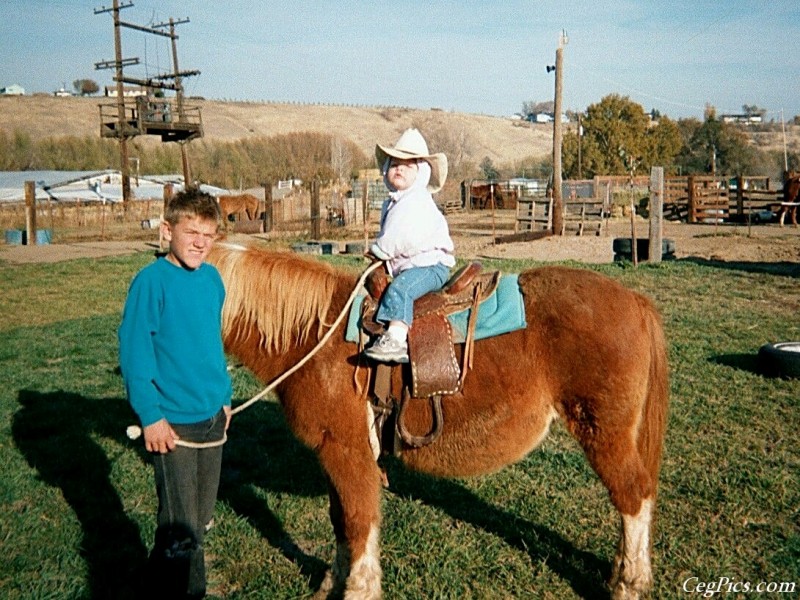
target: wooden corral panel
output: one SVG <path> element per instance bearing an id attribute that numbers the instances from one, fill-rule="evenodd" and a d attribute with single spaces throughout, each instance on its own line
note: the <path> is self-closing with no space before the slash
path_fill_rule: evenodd
<path id="1" fill-rule="evenodd" d="M 610 210 L 607 198 L 580 198 L 564 200 L 564 214 L 562 234 L 573 230 L 578 236 L 587 233 L 599 236 L 605 231 Z"/>
<path id="2" fill-rule="evenodd" d="M 728 192 L 721 178 L 711 176 L 688 176 L 689 209 L 688 218 L 688 223 L 710 223 L 721 222 L 729 219 L 730 212 Z"/>
<path id="3" fill-rule="evenodd" d="M 665 218 L 676 220 L 686 220 L 688 217 L 688 178 L 683 176 L 675 176 L 664 178 L 664 190 L 663 209 Z"/>
<path id="4" fill-rule="evenodd" d="M 541 194 L 531 195 L 525 195 L 518 198 L 516 208 L 515 233 L 548 230 L 552 229 L 552 198 L 548 197 L 545 190 L 542 189 Z"/>

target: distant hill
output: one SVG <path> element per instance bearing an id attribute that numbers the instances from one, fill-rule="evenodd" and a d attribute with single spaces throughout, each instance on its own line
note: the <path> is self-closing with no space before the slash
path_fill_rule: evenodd
<path id="1" fill-rule="evenodd" d="M 550 154 L 552 146 L 552 125 L 532 124 L 516 119 L 456 113 L 433 109 L 425 110 L 400 108 L 296 104 L 231 102 L 203 100 L 186 100 L 201 107 L 205 139 L 227 141 L 295 132 L 312 131 L 339 135 L 351 140 L 369 156 L 373 155 L 375 143 L 390 144 L 395 142 L 403 130 L 413 125 L 418 126 L 427 135 L 426 130 L 444 131 L 461 140 L 465 160 L 477 163 L 487 156 L 497 165 Z M 113 99 L 98 97 L 58 97 L 38 96 L 0 97 L 0 129 L 9 133 L 22 130 L 34 140 L 46 137 L 100 135 L 99 103 L 113 103 Z M 141 135 L 136 142 L 158 143 L 160 138 Z"/>
<path id="2" fill-rule="evenodd" d="M 436 109 L 425 110 L 393 107 L 379 107 L 198 100 L 186 100 L 201 107 L 206 140 L 227 141 L 295 132 L 312 131 L 338 135 L 351 140 L 371 157 L 376 143 L 392 144 L 403 130 L 413 125 L 418 126 L 430 141 L 447 133 L 451 148 L 455 143 L 463 152 L 465 161 L 477 164 L 487 156 L 498 167 L 532 157 L 541 158 L 552 153 L 552 124 L 533 124 L 516 119 L 450 112 Z M 100 127 L 98 104 L 114 101 L 101 97 L 57 97 L 45 95 L 14 97 L 0 97 L 0 129 L 12 134 L 16 130 L 23 131 L 34 140 L 46 137 L 99 135 Z M 744 128 L 754 146 L 762 150 L 783 150 L 783 134 L 779 125 Z M 788 152 L 800 152 L 800 125 L 786 124 L 786 140 Z M 142 136 L 136 139 L 138 144 L 161 143 L 158 137 Z M 431 151 L 440 150 L 432 143 Z"/>

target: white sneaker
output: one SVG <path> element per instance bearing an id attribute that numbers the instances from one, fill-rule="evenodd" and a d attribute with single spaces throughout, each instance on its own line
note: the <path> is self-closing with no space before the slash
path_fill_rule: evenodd
<path id="1" fill-rule="evenodd" d="M 409 359 L 407 345 L 407 341 L 400 341 L 389 335 L 384 333 L 368 348 L 363 352 L 367 357 L 380 362 L 387 362 L 408 363 Z"/>

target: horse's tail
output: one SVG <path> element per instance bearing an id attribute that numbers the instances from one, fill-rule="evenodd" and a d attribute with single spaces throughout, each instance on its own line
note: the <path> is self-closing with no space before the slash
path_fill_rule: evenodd
<path id="1" fill-rule="evenodd" d="M 669 396 L 668 365 L 666 343 L 661 318 L 653 306 L 648 302 L 646 309 L 647 326 L 650 340 L 650 362 L 649 385 L 637 441 L 639 452 L 656 491 L 666 427 Z"/>

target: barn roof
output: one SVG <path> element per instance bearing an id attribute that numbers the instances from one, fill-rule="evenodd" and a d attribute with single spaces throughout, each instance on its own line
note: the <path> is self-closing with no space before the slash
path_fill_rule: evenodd
<path id="1" fill-rule="evenodd" d="M 24 185 L 26 181 L 34 181 L 36 185 L 36 200 L 52 200 L 62 202 L 109 202 L 114 203 L 122 201 L 122 179 L 120 171 L 115 170 L 93 171 L 32 171 L 0 172 L 0 202 L 17 202 L 24 201 Z M 130 178 L 131 190 L 134 200 L 162 199 L 164 186 L 171 182 L 176 192 L 183 189 L 183 178 L 179 175 L 134 176 Z M 215 196 L 226 193 L 227 190 L 201 183 L 200 189 Z"/>

